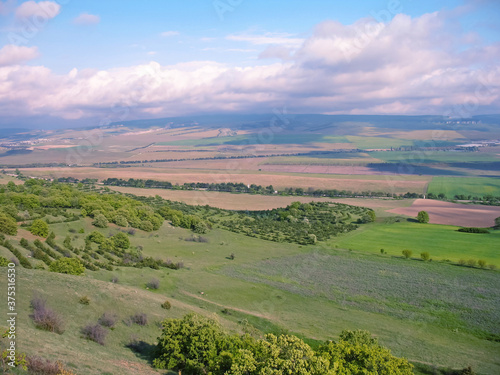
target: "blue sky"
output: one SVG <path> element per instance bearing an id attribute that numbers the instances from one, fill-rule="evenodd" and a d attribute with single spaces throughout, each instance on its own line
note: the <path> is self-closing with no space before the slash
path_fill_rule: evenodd
<path id="1" fill-rule="evenodd" d="M 412 93 L 410 87 L 400 87 L 390 96 L 394 78 L 416 82 L 422 75 L 434 77 L 447 70 L 447 79 L 439 78 L 441 82 L 450 81 L 450 89 L 456 90 L 456 81 L 475 74 L 488 76 L 488 95 L 475 98 L 475 111 L 498 112 L 497 77 L 494 66 L 498 56 L 500 36 L 500 2 L 483 0 L 384 0 L 374 0 L 351 2 L 310 0 L 269 1 L 259 0 L 122 1 L 72 0 L 36 1 L 4 0 L 0 2 L 0 69 L 34 77 L 33 82 L 0 79 L 0 98 L 8 101 L 9 105 L 0 106 L 0 118 L 12 118 L 15 112 L 29 112 L 30 116 L 48 116 L 70 120 L 93 118 L 113 102 L 103 102 L 95 86 L 101 86 L 116 102 L 123 101 L 124 92 L 140 87 L 141 95 L 126 99 L 139 109 L 137 115 L 153 117 L 163 115 L 187 114 L 187 103 L 193 112 L 248 111 L 258 106 L 267 112 L 279 102 L 289 102 L 298 111 L 329 113 L 443 113 L 455 105 L 466 105 L 467 95 L 479 81 L 477 77 L 464 83 L 464 94 L 449 98 L 445 92 L 424 97 Z M 46 85 L 69 93 L 80 92 L 86 100 L 70 100 L 64 109 L 61 103 L 42 102 L 28 96 L 2 94 L 1 88 L 13 88 L 18 83 L 27 91 Z M 424 71 L 419 66 L 412 70 L 403 67 L 411 63 L 400 52 L 391 57 L 394 50 L 407 48 L 410 54 L 421 48 L 421 56 L 437 60 Z M 342 100 L 341 94 L 350 93 L 355 86 L 375 94 L 366 98 Z M 200 76 L 202 81 L 209 77 L 217 84 L 222 80 L 226 83 L 218 88 L 218 100 L 210 101 L 210 80 L 199 85 Z M 365 81 L 356 82 L 350 87 L 339 76 L 366 74 Z M 333 72 L 338 79 L 321 88 L 322 74 L 329 77 Z M 155 85 L 135 79 L 139 74 L 144 79 L 144 72 L 154 76 Z M 388 74 L 386 81 L 380 81 L 370 65 L 374 60 L 381 75 Z M 301 97 L 300 104 L 294 105 L 301 83 L 309 96 Z M 176 88 L 163 97 L 158 93 L 163 85 Z M 186 89 L 191 83 L 199 88 L 196 94 Z M 113 91 L 108 86 L 114 82 L 120 87 Z M 425 80 L 428 88 L 438 83 Z M 393 65 L 397 67 L 391 74 L 386 73 Z M 182 102 L 186 104 L 182 109 L 174 110 Z M 237 100 L 226 97 L 230 91 Z M 440 66 L 438 60 L 447 61 Z M 26 24 L 31 26 L 29 35 Z"/>

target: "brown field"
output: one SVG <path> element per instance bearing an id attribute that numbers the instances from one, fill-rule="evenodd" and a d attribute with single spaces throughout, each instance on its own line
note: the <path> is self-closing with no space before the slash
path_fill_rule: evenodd
<path id="1" fill-rule="evenodd" d="M 391 213 L 399 214 L 416 217 L 419 211 L 427 211 L 430 219 L 430 223 L 472 227 L 489 227 L 494 225 L 494 219 L 500 216 L 500 207 L 494 206 L 468 205 L 424 199 L 418 199 L 409 207 L 401 207 L 390 210 Z"/>
<path id="2" fill-rule="evenodd" d="M 150 179 L 182 184 L 188 182 L 204 182 L 213 183 L 230 182 L 261 185 L 265 186 L 272 185 L 279 190 L 288 187 L 294 187 L 322 189 L 332 189 L 357 191 L 381 191 L 391 193 L 404 193 L 408 192 L 423 193 L 430 180 L 430 176 L 383 176 L 341 175 L 267 173 L 234 169 L 209 170 L 205 169 L 193 170 L 187 169 L 134 167 L 126 168 L 83 168 L 26 168 L 22 170 L 25 175 L 31 176 L 55 178 L 63 177 L 86 178 L 96 178 L 100 180 L 108 178 L 119 178 L 126 179 L 133 178 Z M 253 159 L 241 159 L 250 161 Z"/>
<path id="3" fill-rule="evenodd" d="M 261 166 L 261 169 L 265 171 L 276 172 L 301 173 L 309 173 L 355 175 L 400 175 L 397 173 L 376 171 L 369 167 L 358 165 L 293 165 L 267 164 Z"/>
<path id="4" fill-rule="evenodd" d="M 414 200 L 406 200 L 349 198 L 338 199 L 290 196 L 273 196 L 205 191 L 191 191 L 156 189 L 151 189 L 109 186 L 112 190 L 142 196 L 154 196 L 158 195 L 165 199 L 183 202 L 192 205 L 208 205 L 222 209 L 237 210 L 263 210 L 284 207 L 296 201 L 304 203 L 316 201 L 317 202 L 336 202 L 372 208 L 377 212 L 377 216 L 393 216 L 390 214 L 384 214 L 385 211 L 399 207 L 409 206 Z"/>

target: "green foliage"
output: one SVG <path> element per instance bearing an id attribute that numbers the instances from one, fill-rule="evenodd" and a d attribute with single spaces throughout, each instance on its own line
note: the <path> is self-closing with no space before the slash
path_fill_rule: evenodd
<path id="1" fill-rule="evenodd" d="M 55 272 L 74 275 L 81 275 L 84 273 L 85 269 L 81 261 L 75 258 L 61 258 L 51 263 L 49 267 L 50 272 Z"/>
<path id="2" fill-rule="evenodd" d="M 36 219 L 38 220 L 34 220 L 30 228 L 30 231 L 33 235 L 38 236 L 45 238 L 48 236 L 49 232 L 49 228 L 48 224 L 44 221 L 40 219 Z"/>
<path id="3" fill-rule="evenodd" d="M 422 260 L 424 261 L 428 261 L 430 259 L 430 255 L 429 252 L 422 252 L 420 255 Z"/>
<path id="4" fill-rule="evenodd" d="M 83 305 L 89 305 L 90 303 L 90 299 L 87 295 L 83 296 L 79 299 L 79 303 Z"/>
<path id="5" fill-rule="evenodd" d="M 167 300 L 163 303 L 162 303 L 161 307 L 164 309 L 169 310 L 171 309 L 171 303 Z"/>
<path id="6" fill-rule="evenodd" d="M 412 251 L 407 249 L 406 249 L 402 251 L 403 256 L 407 259 L 409 259 L 412 255 Z"/>
<path id="7" fill-rule="evenodd" d="M 99 244 L 100 244 L 104 242 L 106 238 L 102 233 L 95 230 L 94 229 L 86 238 L 90 241 Z"/>
<path id="8" fill-rule="evenodd" d="M 483 269 L 486 268 L 486 264 L 487 264 L 485 260 L 481 259 L 479 260 L 478 261 L 478 266 Z"/>
<path id="9" fill-rule="evenodd" d="M 126 227 L 128 226 L 128 222 L 126 217 L 122 215 L 116 215 L 114 218 L 114 223 L 119 226 L 122 227 Z"/>
<path id="10" fill-rule="evenodd" d="M 459 232 L 472 233 L 485 234 L 489 234 L 490 232 L 489 230 L 485 228 L 469 227 L 464 227 L 458 229 Z"/>
<path id="11" fill-rule="evenodd" d="M 0 233 L 2 233 L 10 235 L 16 235 L 17 233 L 17 224 L 15 220 L 12 217 L 0 212 Z"/>
<path id="12" fill-rule="evenodd" d="M 109 222 L 107 218 L 102 214 L 97 214 L 94 218 L 93 222 L 91 223 L 95 226 L 99 228 L 105 228 L 108 226 Z"/>
<path id="13" fill-rule="evenodd" d="M 500 217 L 496 217 L 498 218 L 495 218 L 495 224 L 494 228 L 496 229 L 500 229 Z"/>
<path id="14" fill-rule="evenodd" d="M 157 368 L 173 369 L 188 375 L 206 374 L 221 375 L 225 374 L 242 375 L 274 374 L 278 375 L 291 374 L 314 375 L 355 374 L 385 374 L 406 375 L 412 374 L 412 366 L 406 360 L 392 356 L 389 350 L 382 347 L 364 331 L 346 331 L 342 335 L 339 343 L 327 342 L 316 353 L 311 347 L 295 336 L 269 334 L 259 340 L 247 335 L 240 336 L 226 334 L 217 322 L 194 314 L 190 314 L 181 319 L 168 319 L 162 322 L 163 329 L 162 334 L 158 339 L 157 355 L 153 362 Z"/>
<path id="15" fill-rule="evenodd" d="M 419 211 L 417 215 L 417 219 L 419 223 L 428 223 L 429 221 L 429 216 L 427 212 L 425 211 Z"/>
<path id="16" fill-rule="evenodd" d="M 5 258 L 1 256 L 0 257 L 0 267 L 7 267 L 10 262 Z"/>

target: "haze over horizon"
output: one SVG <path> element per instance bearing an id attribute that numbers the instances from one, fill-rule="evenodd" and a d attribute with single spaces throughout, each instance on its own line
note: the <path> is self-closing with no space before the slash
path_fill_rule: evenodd
<path id="1" fill-rule="evenodd" d="M 285 2 L 243 1 L 194 1 L 188 6 L 178 1 L 164 2 L 157 0 L 149 2 L 147 7 L 138 2 L 58 1 L 26 1 L 0 0 L 0 127 L 39 127 L 71 125 L 97 125 L 104 122 L 215 113 L 271 113 L 273 109 L 286 107 L 290 113 L 353 114 L 441 115 L 460 118 L 481 114 L 500 113 L 500 28 L 497 21 L 500 15 L 500 4 L 496 1 L 481 0 L 411 1 L 364 1 L 354 9 L 346 9 L 340 3 L 319 1 L 303 2 L 297 0 Z"/>

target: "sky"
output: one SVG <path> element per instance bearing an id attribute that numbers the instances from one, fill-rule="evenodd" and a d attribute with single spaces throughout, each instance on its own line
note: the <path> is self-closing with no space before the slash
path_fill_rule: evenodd
<path id="1" fill-rule="evenodd" d="M 89 126 L 136 119 L 219 113 L 270 113 L 277 108 L 287 108 L 288 113 L 440 115 L 464 119 L 477 114 L 500 113 L 500 0 L 374 0 L 343 2 L 331 0 L 157 0 L 139 1 L 65 0 L 43 1 L 0 0 L 0 127 L 44 127 L 79 124 Z"/>

